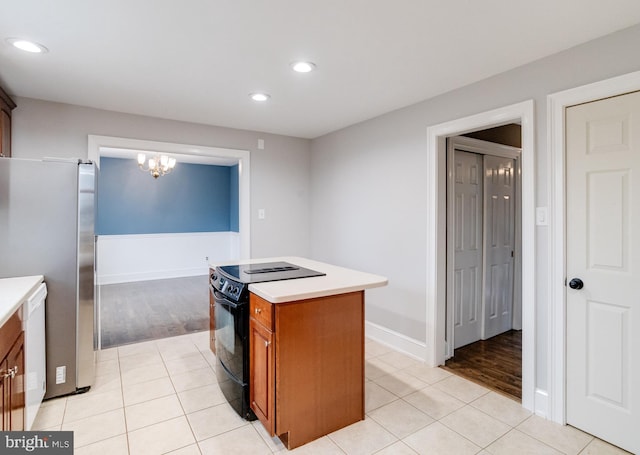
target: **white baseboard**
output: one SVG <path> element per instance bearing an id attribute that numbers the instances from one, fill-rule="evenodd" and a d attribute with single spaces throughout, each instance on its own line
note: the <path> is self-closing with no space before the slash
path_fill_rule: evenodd
<path id="1" fill-rule="evenodd" d="M 534 404 L 534 413 L 539 416 L 545 418 L 549 418 L 549 399 L 547 391 L 539 389 L 536 389 L 535 393 Z"/>
<path id="2" fill-rule="evenodd" d="M 375 341 L 390 347 L 422 362 L 426 362 L 426 343 L 411 338 L 382 326 L 376 324 L 369 321 L 365 321 L 365 336 Z"/>

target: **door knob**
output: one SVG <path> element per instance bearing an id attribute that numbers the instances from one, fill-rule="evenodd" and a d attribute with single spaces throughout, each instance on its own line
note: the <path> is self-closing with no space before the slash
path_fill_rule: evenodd
<path id="1" fill-rule="evenodd" d="M 584 286 L 584 284 L 582 280 L 578 278 L 573 278 L 569 283 L 569 287 L 572 289 L 578 290 L 583 288 Z"/>

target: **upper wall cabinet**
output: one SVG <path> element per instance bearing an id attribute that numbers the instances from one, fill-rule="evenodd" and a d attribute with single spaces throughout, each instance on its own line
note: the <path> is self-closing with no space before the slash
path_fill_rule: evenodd
<path id="1" fill-rule="evenodd" d="M 17 106 L 0 86 L 0 157 L 11 157 L 11 111 Z"/>

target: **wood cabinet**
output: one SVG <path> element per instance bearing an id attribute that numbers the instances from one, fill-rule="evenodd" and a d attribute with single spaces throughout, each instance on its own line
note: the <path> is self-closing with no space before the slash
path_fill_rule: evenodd
<path id="1" fill-rule="evenodd" d="M 269 433 L 273 435 L 275 431 L 274 399 L 275 395 L 274 381 L 275 377 L 275 370 L 274 372 L 275 361 L 273 345 L 273 331 L 264 326 L 254 318 L 250 318 L 250 401 L 252 409 Z"/>
<path id="2" fill-rule="evenodd" d="M 17 106 L 0 86 L 0 157 L 11 157 L 11 111 Z"/>
<path id="3" fill-rule="evenodd" d="M 213 293 L 213 289 L 209 281 L 209 314 L 210 318 L 209 333 L 210 348 L 213 353 L 216 354 L 215 341 L 215 302 Z M 213 275 L 214 269 L 210 268 L 209 271 L 209 279 Z"/>
<path id="4" fill-rule="evenodd" d="M 1 407 L 2 419 L 2 431 L 19 431 L 24 430 L 25 400 L 25 390 L 24 337 L 22 322 L 22 307 L 19 308 L 0 329 L 0 374 L 0 387 L 2 398 Z"/>
<path id="5" fill-rule="evenodd" d="M 292 449 L 351 424 L 364 419 L 364 291 L 283 303 L 273 304 L 254 294 L 250 294 L 250 401 L 252 409 L 270 434 L 279 436 L 287 448 Z"/>

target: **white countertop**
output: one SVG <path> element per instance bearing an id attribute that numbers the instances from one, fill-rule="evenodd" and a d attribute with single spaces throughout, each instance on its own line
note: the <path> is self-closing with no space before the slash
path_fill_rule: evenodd
<path id="1" fill-rule="evenodd" d="M 248 264 L 274 262 L 286 262 L 327 274 L 324 276 L 249 284 L 249 291 L 273 303 L 281 303 L 345 293 L 386 286 L 388 282 L 387 277 L 371 274 L 298 257 L 279 257 L 237 261 L 221 264 L 211 264 L 211 266 L 233 264 Z"/>
<path id="2" fill-rule="evenodd" d="M 30 295 L 43 281 L 43 275 L 31 276 L 0 279 L 0 326 L 4 324 Z"/>

